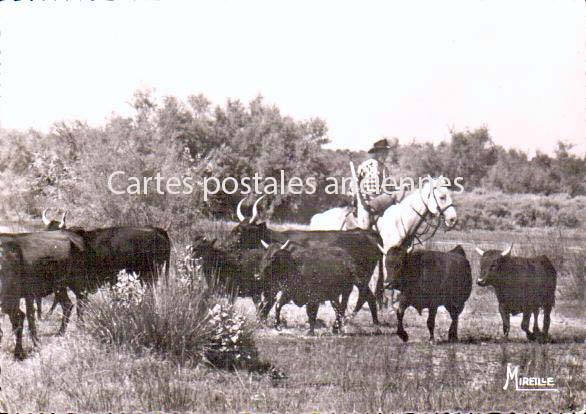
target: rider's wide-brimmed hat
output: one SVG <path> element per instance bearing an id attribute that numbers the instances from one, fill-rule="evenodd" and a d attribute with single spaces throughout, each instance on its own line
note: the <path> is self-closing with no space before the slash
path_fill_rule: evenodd
<path id="1" fill-rule="evenodd" d="M 385 138 L 374 143 L 372 148 L 368 150 L 368 153 L 374 153 L 378 152 L 387 151 L 391 149 L 391 147 L 388 142 L 389 141 Z"/>

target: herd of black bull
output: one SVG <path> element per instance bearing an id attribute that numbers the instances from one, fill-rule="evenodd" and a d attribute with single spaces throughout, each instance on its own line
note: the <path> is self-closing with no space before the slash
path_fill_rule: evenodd
<path id="1" fill-rule="evenodd" d="M 79 228 L 66 229 L 61 224 L 56 231 L 50 223 L 46 231 L 32 233 L 0 234 L 0 304 L 2 312 L 9 316 L 16 339 L 15 356 L 21 360 L 24 356 L 22 337 L 24 315 L 20 308 L 20 299 L 25 298 L 26 313 L 33 342 L 38 343 L 35 325 L 34 308 L 34 300 L 55 293 L 55 299 L 63 309 L 63 316 L 60 333 L 65 331 L 71 313 L 72 305 L 66 290 L 71 289 L 77 298 L 78 317 L 82 317 L 82 307 L 86 293 L 108 282 L 114 282 L 119 271 L 123 269 L 139 273 L 142 281 L 148 283 L 154 281 L 161 267 L 168 269 L 170 257 L 170 241 L 166 231 L 153 227 L 115 227 L 91 230 Z"/>
<path id="2" fill-rule="evenodd" d="M 251 296 L 259 306 L 261 315 L 266 318 L 280 292 L 276 307 L 276 320 L 279 325 L 281 307 L 290 301 L 300 306 L 306 305 L 310 328 L 313 333 L 320 302 L 329 300 L 337 314 L 333 332 L 339 332 L 352 288 L 356 286 L 360 292 L 355 312 L 368 302 L 374 324 L 378 324 L 376 297 L 368 286 L 376 265 L 385 262 L 390 283 L 387 287 L 400 290 L 397 333 L 405 342 L 409 338 L 403 327 L 403 315 L 408 306 L 429 310 L 427 325 L 433 341 L 436 311 L 439 306 L 444 306 L 452 318 L 448 339 L 457 340 L 458 318 L 471 292 L 472 278 L 470 265 L 461 246 L 447 252 L 424 250 L 410 251 L 404 247 L 397 247 L 383 253 L 379 234 L 368 230 L 331 231 L 271 230 L 263 223 L 255 223 L 257 215 L 254 209 L 252 218 L 241 221 L 232 232 L 231 240 L 221 247 L 201 237 L 196 237 L 193 243 L 192 256 L 203 260 L 203 271 L 209 283 L 213 279 L 227 291 L 243 296 Z M 54 293 L 64 312 L 60 333 L 65 331 L 72 307 L 66 289 L 72 290 L 78 299 L 78 316 L 86 293 L 107 282 L 113 282 L 121 269 L 139 273 L 146 284 L 154 280 L 159 266 L 169 267 L 170 241 L 166 231 L 153 227 L 115 227 L 92 230 L 77 228 L 66 229 L 62 223 L 51 223 L 46 231 L 34 233 L 0 234 L 0 304 L 3 312 L 9 315 L 16 338 L 15 357 L 23 358 L 22 337 L 24 315 L 19 307 L 20 298 L 25 298 L 27 316 L 33 341 L 37 343 L 33 306 L 35 299 Z M 503 322 L 504 335 L 509 336 L 509 314 L 523 313 L 522 328 L 531 341 L 539 332 L 537 320 L 540 309 L 544 309 L 543 338 L 547 338 L 550 321 L 550 313 L 555 301 L 556 272 L 547 257 L 523 258 L 511 257 L 510 248 L 505 251 L 481 251 L 481 273 L 477 284 L 494 286 Z M 383 291 L 383 266 L 379 266 L 377 295 Z M 534 331 L 529 330 L 530 315 L 534 314 Z"/>
<path id="3" fill-rule="evenodd" d="M 382 251 L 380 235 L 367 230 L 333 231 L 271 230 L 263 223 L 255 223 L 256 210 L 250 220 L 240 218 L 240 222 L 232 232 L 232 239 L 221 247 L 201 236 L 193 240 L 193 256 L 202 259 L 202 267 L 208 283 L 214 275 L 223 287 L 241 296 L 251 296 L 260 309 L 261 316 L 266 317 L 277 297 L 277 292 L 282 292 L 276 307 L 276 321 L 279 326 L 281 306 L 291 301 L 300 306 L 306 305 L 311 334 L 314 329 L 319 303 L 329 300 L 336 314 L 333 331 L 339 331 L 353 285 L 358 288 L 359 296 L 354 312 L 368 302 L 374 324 L 378 324 L 376 300 L 368 285 L 377 263 L 385 262 L 389 284 L 385 287 L 400 290 L 397 333 L 405 342 L 409 338 L 403 327 L 404 312 L 410 305 L 420 311 L 429 309 L 428 324 L 430 340 L 434 340 L 435 317 L 439 306 L 444 306 L 451 316 L 452 322 L 449 331 L 449 341 L 457 340 L 458 319 L 472 291 L 472 276 L 471 267 L 462 247 L 458 246 L 449 252 L 426 250 L 409 251 L 406 247 L 395 247 L 386 252 Z M 551 310 L 555 302 L 556 272 L 547 256 L 528 258 L 512 257 L 510 248 L 504 251 L 492 250 L 486 252 L 476 249 L 481 256 L 481 274 L 477 281 L 480 286 L 492 285 L 495 289 L 503 322 L 504 335 L 508 338 L 510 314 L 523 313 L 522 328 L 531 341 L 539 332 L 537 321 L 540 309 L 544 309 L 543 340 L 548 337 Z M 377 295 L 383 290 L 382 266 L 378 267 Z M 534 331 L 529 330 L 530 315 L 534 314 Z"/>

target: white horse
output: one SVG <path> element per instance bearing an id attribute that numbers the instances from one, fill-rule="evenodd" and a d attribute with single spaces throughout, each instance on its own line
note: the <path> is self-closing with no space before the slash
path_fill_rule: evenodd
<path id="1" fill-rule="evenodd" d="M 446 225 L 449 229 L 454 226 L 457 220 L 457 214 L 449 191 L 443 184 L 443 177 L 433 178 L 429 177 L 422 188 L 415 190 L 399 203 L 391 206 L 378 218 L 376 225 L 383 240 L 383 248 L 387 251 L 392 247 L 398 246 L 409 239 L 413 239 L 422 224 L 431 216 L 443 216 Z M 313 216 L 310 223 L 310 230 L 346 230 L 359 227 L 364 229 L 364 220 L 357 219 L 353 216 L 351 207 L 337 207 Z M 363 209 L 358 197 L 359 211 Z"/>

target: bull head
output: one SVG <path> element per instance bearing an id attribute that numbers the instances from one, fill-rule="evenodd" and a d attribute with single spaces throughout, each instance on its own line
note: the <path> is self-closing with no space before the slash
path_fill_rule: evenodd
<path id="1" fill-rule="evenodd" d="M 65 222 L 66 216 L 68 212 L 64 211 L 59 222 L 58 223 L 55 221 L 49 220 L 46 214 L 49 208 L 45 208 L 42 213 L 42 221 L 45 226 L 47 226 L 47 230 L 55 230 L 55 228 L 60 229 L 64 229 L 65 227 Z"/>
<path id="2" fill-rule="evenodd" d="M 280 248 L 280 250 L 285 250 L 288 246 L 290 242 L 290 240 L 287 240 Z M 261 243 L 264 248 L 267 249 L 268 249 L 270 245 L 268 243 L 261 239 Z"/>
<path id="3" fill-rule="evenodd" d="M 385 251 L 383 246 L 382 246 L 379 244 L 377 244 L 377 248 L 378 247 L 380 252 L 385 256 L 388 252 Z M 414 247 L 413 246 L 409 246 L 406 251 L 407 254 L 410 254 L 414 249 Z"/>
<path id="4" fill-rule="evenodd" d="M 502 252 L 501 251 L 501 256 L 504 257 L 509 256 L 511 252 L 513 246 L 512 242 L 511 245 L 506 249 Z M 478 247 L 475 247 L 476 252 L 481 256 L 483 256 L 485 253 L 486 252 Z"/>

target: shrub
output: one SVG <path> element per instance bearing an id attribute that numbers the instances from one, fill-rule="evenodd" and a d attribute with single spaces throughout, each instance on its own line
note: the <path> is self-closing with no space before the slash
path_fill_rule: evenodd
<path id="1" fill-rule="evenodd" d="M 259 369 L 259 363 L 258 352 L 253 338 L 254 326 L 242 315 L 235 310 L 233 305 L 224 299 L 219 301 L 213 308 L 209 310 L 209 323 L 212 329 L 210 340 L 206 346 L 205 355 L 208 362 L 212 365 L 221 368 L 246 368 L 255 370 Z"/>
<path id="2" fill-rule="evenodd" d="M 133 275 L 122 275 L 112 290 L 102 289 L 90 299 L 88 306 L 86 329 L 94 336 L 103 342 L 126 348 L 138 354 L 148 350 L 180 363 L 196 363 L 200 360 L 202 351 L 209 338 L 211 331 L 208 321 L 208 310 L 210 306 L 210 299 L 207 292 L 192 285 L 187 287 L 177 276 L 170 277 L 168 284 L 159 283 L 156 287 L 144 289 Z"/>
<path id="3" fill-rule="evenodd" d="M 110 289 L 102 288 L 89 300 L 85 327 L 89 333 L 102 342 L 123 348 L 138 354 L 151 352 L 181 364 L 195 365 L 203 358 L 211 365 L 219 368 L 238 369 L 245 368 L 258 371 L 267 371 L 271 366 L 260 361 L 253 336 L 256 325 L 239 313 L 227 299 L 211 295 L 209 290 L 204 286 L 198 271 L 172 271 L 167 284 L 161 283 L 152 288 L 143 287 L 136 275 L 120 271 L 117 283 Z"/>

